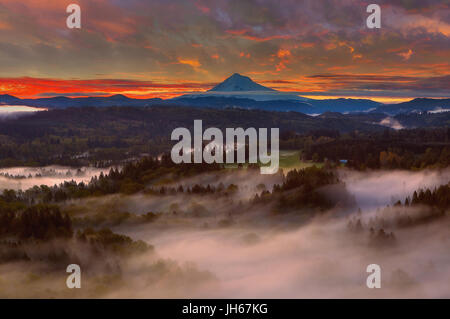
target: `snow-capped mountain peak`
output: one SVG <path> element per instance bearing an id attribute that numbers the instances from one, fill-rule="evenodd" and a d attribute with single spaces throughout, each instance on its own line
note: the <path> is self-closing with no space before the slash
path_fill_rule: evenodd
<path id="1" fill-rule="evenodd" d="M 243 76 L 235 72 L 234 74 L 210 90 L 208 92 L 240 92 L 244 91 L 248 92 L 255 91 L 274 91 L 276 90 L 261 85 L 255 82 L 248 77 L 247 76 Z"/>

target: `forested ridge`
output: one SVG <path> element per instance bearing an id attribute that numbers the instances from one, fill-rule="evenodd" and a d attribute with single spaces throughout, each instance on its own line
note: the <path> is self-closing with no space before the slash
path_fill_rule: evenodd
<path id="1" fill-rule="evenodd" d="M 0 167 L 21 166 L 41 166 L 54 164 L 74 166 L 90 165 L 107 166 L 151 155 L 156 156 L 169 151 L 175 143 L 169 139 L 173 128 L 184 127 L 192 130 L 194 119 L 203 120 L 203 128 L 216 127 L 223 129 L 227 127 L 279 128 L 281 137 L 280 149 L 302 150 L 306 159 L 318 159 L 322 161 L 326 158 L 332 160 L 346 159 L 351 160 L 350 165 L 357 168 L 365 166 L 371 168 L 395 166 L 404 168 L 429 166 L 439 162 L 448 165 L 446 159 L 448 151 L 450 131 L 449 127 L 405 130 L 396 131 L 371 123 L 372 115 L 346 115 L 330 113 L 315 117 L 296 112 L 274 112 L 254 110 L 232 109 L 223 110 L 168 106 L 140 107 L 72 108 L 43 112 L 14 119 L 2 120 L 0 124 Z M 400 160 L 400 164 L 384 165 L 380 157 L 381 152 L 394 153 L 401 157 L 410 157 L 409 161 Z M 425 158 L 416 159 L 426 152 L 431 148 Z"/>

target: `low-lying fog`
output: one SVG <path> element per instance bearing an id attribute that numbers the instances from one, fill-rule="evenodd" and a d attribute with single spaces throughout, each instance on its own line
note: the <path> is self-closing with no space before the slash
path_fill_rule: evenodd
<path id="1" fill-rule="evenodd" d="M 25 115 L 36 112 L 43 111 L 47 111 L 47 109 L 21 105 L 0 105 L 0 120 L 10 119 L 14 119 L 19 117 Z"/>
<path id="2" fill-rule="evenodd" d="M 187 269 L 193 264 L 200 269 L 210 271 L 216 278 L 208 284 L 202 281 L 191 283 L 190 287 L 180 286 L 177 292 L 166 290 L 165 278 L 161 280 L 158 293 L 142 287 L 133 291 L 116 291 L 110 296 L 124 296 L 130 293 L 132 297 L 165 296 L 174 297 L 185 294 L 183 297 L 224 298 L 333 298 L 398 297 L 402 298 L 425 297 L 450 297 L 450 257 L 448 253 L 450 246 L 449 222 L 448 218 L 442 223 L 396 233 L 397 243 L 394 247 L 380 250 L 370 247 L 366 236 L 354 237 L 346 232 L 346 223 L 341 220 L 319 220 L 292 231 L 277 231 L 266 229 L 233 226 L 223 229 L 187 231 L 174 231 L 167 229 L 155 236 L 149 234 L 152 230 L 136 232 L 134 236 L 152 242 L 156 247 L 158 256 L 173 260 Z M 367 289 L 366 284 L 366 266 L 374 263 L 381 266 L 382 289 Z"/>
<path id="3" fill-rule="evenodd" d="M 100 297 L 146 298 L 372 298 L 380 297 L 419 298 L 450 298 L 450 216 L 412 227 L 391 229 L 387 225 L 385 231 L 395 233 L 395 244 L 381 247 L 372 245 L 367 223 L 368 218 L 378 214 L 377 209 L 410 195 L 419 188 L 438 186 L 450 182 L 450 174 L 448 170 L 423 172 L 393 171 L 356 172 L 342 169 L 339 174 L 349 193 L 355 198 L 357 205 L 348 215 L 338 214 L 336 210 L 325 212 L 307 223 L 301 223 L 290 214 L 273 217 L 266 206 L 253 206 L 252 211 L 245 211 L 243 203 L 261 189 L 258 185 L 264 183 L 268 189 L 282 180 L 280 176 L 265 177 L 258 174 L 241 173 L 220 175 L 208 174 L 184 180 L 182 185 L 232 183 L 239 185 L 239 192 L 226 198 L 212 195 L 181 194 L 160 196 L 140 194 L 129 196 L 116 195 L 73 201 L 66 205 L 81 205 L 86 214 L 102 209 L 107 212 L 116 210 L 139 214 L 150 212 L 164 212 L 163 216 L 153 222 L 135 225 L 123 224 L 111 228 L 116 232 L 125 234 L 136 240 L 141 239 L 154 246 L 155 252 L 133 258 L 123 267 L 120 285 L 101 293 Z M 369 264 L 378 264 L 381 268 L 381 289 L 368 289 L 366 285 L 367 274 L 366 269 Z M 362 208 L 363 233 L 354 234 L 347 228 L 349 218 L 357 213 L 358 206 Z M 420 213 L 421 208 L 404 208 L 403 213 Z M 392 208 L 382 218 L 397 216 L 396 208 Z M 220 224 L 224 219 L 232 222 Z"/>
<path id="4" fill-rule="evenodd" d="M 336 215 L 335 211 L 326 213 L 309 223 L 288 228 L 278 219 L 271 217 L 264 208 L 234 216 L 232 224 L 225 227 L 218 226 L 218 220 L 230 216 L 226 212 L 226 201 L 205 197 L 192 197 L 208 209 L 208 215 L 189 220 L 181 216 L 138 227 L 118 227 L 116 231 L 122 232 L 136 239 L 141 239 L 155 246 L 157 257 L 175 261 L 187 274 L 194 264 L 198 269 L 210 272 L 214 279 L 203 279 L 186 284 L 182 279 L 176 290 L 168 278 L 162 278 L 158 285 L 158 292 L 138 282 L 133 283 L 134 289 L 116 291 L 107 296 L 145 297 L 254 298 L 361 298 L 384 297 L 417 298 L 450 297 L 450 253 L 450 216 L 430 223 L 404 229 L 385 228 L 386 232 L 394 231 L 396 241 L 388 247 L 373 247 L 367 227 L 363 234 L 353 235 L 347 228 L 349 216 Z M 433 187 L 449 182 L 449 170 L 439 172 L 435 171 L 412 172 L 400 171 L 357 172 L 345 171 L 340 175 L 351 194 L 356 198 L 358 206 L 363 208 L 363 225 L 377 213 L 375 208 L 383 208 L 394 199 L 403 199 L 422 187 Z M 366 285 L 367 276 L 366 269 L 369 264 L 381 265 L 382 289 L 368 289 Z M 160 199 L 149 197 L 145 200 L 138 196 L 127 199 L 152 210 Z M 228 209 L 239 213 L 239 205 L 230 200 Z M 393 209 L 384 218 L 397 216 Z M 412 207 L 403 212 L 417 213 Z M 153 257 L 148 256 L 147 262 L 154 261 Z M 145 263 L 145 256 L 138 263 Z M 177 197 L 164 198 L 170 201 Z M 180 209 L 190 210 L 181 205 Z M 292 217 L 286 216 L 287 222 Z"/>
<path id="5" fill-rule="evenodd" d="M 51 186 L 58 185 L 66 181 L 76 181 L 77 183 L 84 182 L 86 183 L 90 181 L 92 177 L 100 175 L 102 171 L 104 174 L 109 172 L 109 168 L 97 168 L 89 167 L 75 168 L 60 166 L 48 166 L 44 167 L 22 167 L 0 168 L 0 191 L 5 189 L 24 190 L 31 188 L 36 185 L 38 186 L 42 185 Z"/>
<path id="6" fill-rule="evenodd" d="M 341 170 L 339 176 L 342 181 L 346 183 L 346 188 L 355 198 L 358 205 L 363 209 L 382 207 L 393 204 L 398 200 L 402 201 L 408 196 L 412 197 L 413 191 L 423 188 L 431 188 L 450 182 L 450 169 L 445 170 L 427 170 L 414 172 L 402 170 L 357 172 L 348 170 Z"/>

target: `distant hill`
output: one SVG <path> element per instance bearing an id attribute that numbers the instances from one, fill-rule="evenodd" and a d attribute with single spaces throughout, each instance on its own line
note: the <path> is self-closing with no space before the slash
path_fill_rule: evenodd
<path id="1" fill-rule="evenodd" d="M 341 98 L 336 99 L 314 100 L 308 101 L 312 106 L 313 105 L 317 113 L 321 113 L 329 111 L 332 112 L 348 113 L 353 112 L 366 112 L 375 110 L 384 104 L 378 102 L 366 99 L 357 99 Z"/>
<path id="2" fill-rule="evenodd" d="M 107 97 L 88 97 L 72 98 L 61 96 L 48 98 L 28 99 L 21 99 L 7 95 L 0 95 L 0 105 L 24 105 L 38 107 L 42 107 L 58 109 L 72 107 L 98 107 L 121 106 L 149 106 L 163 103 L 163 100 L 158 98 L 146 99 L 137 99 L 129 98 L 123 95 L 115 95 Z"/>
<path id="3" fill-rule="evenodd" d="M 71 107 L 95 107 L 128 106 L 143 107 L 159 105 L 202 107 L 203 108 L 231 108 L 254 109 L 273 111 L 294 111 L 309 114 L 319 114 L 328 111 L 343 112 L 354 112 L 369 111 L 381 105 L 382 104 L 369 100 L 333 99 L 327 100 L 295 99 L 281 93 L 275 93 L 271 95 L 256 95 L 252 93 L 237 95 L 203 94 L 184 96 L 173 99 L 163 100 L 158 98 L 146 99 L 135 99 L 120 95 L 115 95 L 107 97 L 88 97 L 72 98 L 61 96 L 49 98 L 27 99 L 21 99 L 7 95 L 0 96 L 0 105 L 23 105 L 56 109 L 61 109 Z"/>
<path id="4" fill-rule="evenodd" d="M 0 105 L 3 104 L 15 105 L 19 105 L 20 104 L 22 100 L 16 97 L 6 94 L 2 95 L 0 95 Z"/>
<path id="5" fill-rule="evenodd" d="M 200 94 L 195 96 L 184 96 L 173 99 L 163 100 L 158 98 L 144 99 L 137 99 L 129 98 L 123 95 L 115 95 L 107 97 L 89 97 L 71 98 L 62 96 L 49 98 L 29 99 L 22 99 L 9 95 L 0 95 L 0 105 L 23 105 L 56 109 L 72 107 L 105 107 L 116 106 L 143 107 L 160 105 L 175 106 L 186 106 L 206 108 L 231 108 L 254 109 L 273 111 L 293 111 L 308 114 L 321 114 L 325 112 L 355 113 L 364 112 L 373 112 L 394 115 L 403 113 L 436 112 L 450 110 L 450 99 L 415 99 L 411 101 L 397 104 L 386 104 L 364 99 L 346 99 L 342 98 L 321 100 L 301 100 L 285 99 L 287 96 L 270 96 L 271 99 L 255 100 L 252 95 L 212 95 Z"/>
<path id="6" fill-rule="evenodd" d="M 228 109 L 195 108 L 176 106 L 156 106 L 152 107 L 114 107 L 96 108 L 92 107 L 78 108 L 70 108 L 45 112 L 38 112 L 32 115 L 26 115 L 17 120 L 4 121 L 0 127 L 0 135 L 19 136 L 39 137 L 40 136 L 65 134 L 68 130 L 78 131 L 81 136 L 88 133 L 94 136 L 106 136 L 110 134 L 122 136 L 157 137 L 169 137 L 173 129 L 177 127 L 192 127 L 194 119 L 203 119 L 204 127 L 212 126 L 224 129 L 228 127 L 279 127 L 281 132 L 287 130 L 302 133 L 319 129 L 333 129 L 344 133 L 356 130 L 363 131 L 379 131 L 385 129 L 381 126 L 368 124 L 355 120 L 349 119 L 344 116 L 337 118 L 324 118 L 311 116 L 297 112 L 273 112 L 257 110 Z"/>
<path id="7" fill-rule="evenodd" d="M 211 108 L 221 109 L 228 108 L 233 108 L 250 109 L 272 111 L 292 111 L 310 114 L 315 113 L 317 110 L 310 104 L 306 102 L 291 100 L 274 100 L 258 101 L 248 98 L 231 97 L 221 96 L 200 96 L 195 98 L 189 97 L 180 98 L 175 101 L 174 105 L 178 105 Z"/>
<path id="8" fill-rule="evenodd" d="M 375 124 L 393 128 L 404 128 L 408 129 L 419 128 L 427 128 L 450 127 L 450 112 L 432 113 L 423 112 L 419 113 L 415 112 L 407 113 L 402 113 L 395 115 L 389 115 L 385 113 L 374 112 L 354 113 L 344 115 L 339 113 L 332 113 L 326 112 L 318 117 L 329 119 L 343 117 L 350 120 L 358 121 L 362 123 Z"/>
<path id="9" fill-rule="evenodd" d="M 389 114 L 395 114 L 417 112 L 432 111 L 442 109 L 446 109 L 450 110 L 450 99 L 439 99 L 421 98 L 417 98 L 410 101 L 396 104 L 388 104 L 380 105 L 377 109 L 377 111 Z"/>
<path id="10" fill-rule="evenodd" d="M 292 93 L 282 92 L 258 84 L 248 77 L 235 73 L 210 90 L 204 93 L 188 94 L 171 99 L 163 100 L 158 98 L 144 99 L 133 99 L 120 94 L 107 97 L 89 97 L 71 98 L 62 96 L 49 98 L 27 99 L 22 99 L 9 95 L 0 95 L 0 105 L 23 105 L 56 109 L 72 107 L 100 107 L 121 106 L 134 107 L 163 106 L 183 106 L 220 109 L 231 108 L 251 109 L 287 112 L 291 111 L 317 115 L 326 112 L 355 113 L 364 112 L 373 112 L 391 115 L 429 111 L 437 112 L 450 109 L 450 99 L 439 99 L 419 98 L 406 102 L 395 104 L 384 104 L 366 99 L 348 99 L 344 98 L 317 100 L 302 97 Z"/>
<path id="11" fill-rule="evenodd" d="M 450 128 L 450 112 L 443 112 L 441 113 L 424 113 L 420 114 L 416 113 L 407 113 L 409 114 L 404 113 L 396 115 L 394 118 L 405 127 L 410 128 L 428 128 L 445 127 Z"/>
<path id="12" fill-rule="evenodd" d="M 232 127 L 279 128 L 281 140 L 286 140 L 286 136 L 294 137 L 300 134 L 312 134 L 316 136 L 336 136 L 348 132 L 345 136 L 382 134 L 390 129 L 379 124 L 388 115 L 379 113 L 342 114 L 335 112 L 327 112 L 319 116 L 311 116 L 298 112 L 280 112 L 256 110 L 246 110 L 238 108 L 219 109 L 163 105 L 156 105 L 151 107 L 76 107 L 38 112 L 20 117 L 0 121 L 0 166 L 61 165 L 87 165 L 101 161 L 106 165 L 151 154 L 155 156 L 170 150 L 174 143 L 169 139 L 174 128 L 185 127 L 193 130 L 194 119 L 203 119 L 203 129 L 210 127 L 217 127 L 223 130 Z M 440 123 L 448 127 L 448 118 L 444 112 L 436 114 L 412 114 L 405 118 L 395 118 L 396 121 L 417 126 L 424 122 L 427 127 L 433 127 Z M 304 144 L 299 140 L 294 143 L 287 141 L 283 147 L 300 149 Z M 348 145 L 348 140 L 344 138 L 336 151 Z M 89 161 L 78 156 L 89 151 Z M 414 133 L 421 137 L 426 130 Z M 412 140 L 408 143 L 414 146 L 417 140 Z"/>

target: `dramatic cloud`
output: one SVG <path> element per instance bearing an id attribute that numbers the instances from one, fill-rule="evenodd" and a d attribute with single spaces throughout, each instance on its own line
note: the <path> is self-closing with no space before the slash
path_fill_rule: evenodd
<path id="1" fill-rule="evenodd" d="M 334 84 L 316 83 L 309 77 L 318 74 L 333 74 L 416 77 L 424 80 L 448 76 L 450 72 L 448 57 L 450 53 L 450 10 L 447 2 L 439 1 L 379 1 L 382 11 L 382 29 L 371 30 L 366 28 L 366 8 L 370 1 L 343 0 L 338 2 L 329 0 L 284 0 L 282 4 L 273 0 L 197 0 L 149 1 L 125 0 L 78 1 L 82 11 L 82 28 L 70 30 L 66 26 L 66 3 L 54 0 L 42 1 L 29 0 L 21 2 L 6 0 L 0 4 L 0 58 L 1 76 L 8 78 L 32 77 L 41 79 L 82 80 L 114 79 L 167 84 L 157 90 L 136 84 L 129 93 L 145 91 L 167 97 L 194 90 L 188 86 L 175 88 L 170 86 L 188 83 L 218 83 L 233 72 L 250 75 L 257 81 L 285 80 L 294 84 L 278 83 L 276 88 L 286 91 L 296 91 L 336 95 Z M 365 96 L 448 96 L 448 81 L 445 88 L 420 88 L 420 94 L 403 87 L 393 88 L 396 93 L 376 86 L 379 82 L 366 81 Z M 39 90 L 35 93 L 21 91 L 20 86 L 13 86 L 7 81 L 1 81 L 0 92 L 25 96 L 51 92 L 58 94 L 59 90 Z M 119 92 L 106 84 L 103 89 L 89 90 L 67 88 L 67 92 L 106 93 Z M 361 91 L 357 84 L 347 82 L 339 87 L 340 93 Z"/>
<path id="2" fill-rule="evenodd" d="M 75 97 L 86 96 L 105 96 L 113 94 L 125 94 L 131 97 L 144 98 L 159 97 L 163 98 L 175 96 L 185 92 L 190 92 L 203 91 L 214 86 L 214 83 L 160 83 L 150 81 L 109 79 L 77 80 L 48 79 L 42 78 L 21 77 L 23 78 L 0 78 L 1 83 L 0 87 L 4 94 L 10 94 L 25 97 L 48 97 L 62 95 Z M 196 67 L 195 61 L 188 61 L 182 60 L 179 62 Z"/>

